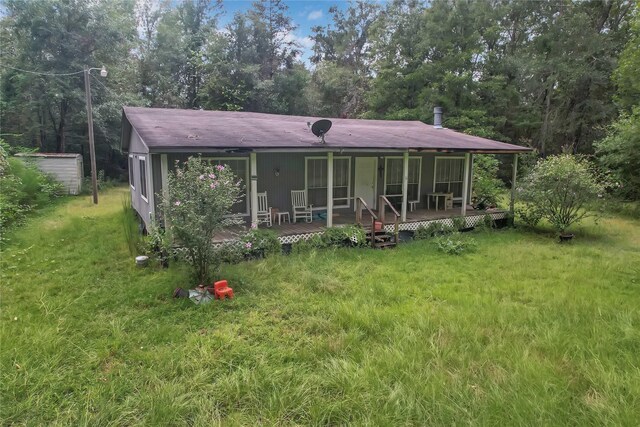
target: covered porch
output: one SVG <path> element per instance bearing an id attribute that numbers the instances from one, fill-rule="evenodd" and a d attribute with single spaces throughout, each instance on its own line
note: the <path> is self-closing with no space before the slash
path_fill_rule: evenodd
<path id="1" fill-rule="evenodd" d="M 271 228 L 281 236 L 315 233 L 330 227 L 361 223 L 366 226 L 371 224 L 371 217 L 368 213 L 365 204 L 379 216 L 382 199 L 390 202 L 384 211 L 388 213 L 385 218 L 380 218 L 386 227 L 395 223 L 395 214 L 401 229 L 416 229 L 411 224 L 448 219 L 456 217 L 483 216 L 487 213 L 506 215 L 506 211 L 479 211 L 470 206 L 472 192 L 473 152 L 455 154 L 449 157 L 425 157 L 428 153 L 403 150 L 394 156 L 382 157 L 380 153 L 368 157 L 360 155 L 344 157 L 347 153 L 334 159 L 334 153 L 329 151 L 311 158 L 323 160 L 321 171 L 323 179 L 322 188 L 314 188 L 316 200 L 320 189 L 324 205 L 318 206 L 314 203 L 310 215 L 313 221 L 307 222 L 302 218 L 295 222 L 291 205 L 281 201 L 289 197 L 289 187 L 279 185 L 283 180 L 278 181 L 285 168 L 280 167 L 281 163 L 267 163 L 267 168 L 260 164 L 261 152 L 249 154 L 247 176 L 249 180 L 246 225 L 256 224 L 260 229 L 265 227 L 266 206 L 270 207 Z M 459 159 L 457 190 L 454 204 L 445 204 L 445 195 L 454 195 L 453 187 L 440 187 L 435 177 L 439 174 L 437 166 L 440 159 Z M 304 188 L 305 198 L 312 178 L 305 167 L 303 176 L 285 180 L 293 188 Z M 510 211 L 513 211 L 518 154 L 513 153 L 513 168 Z M 392 170 L 388 159 L 394 159 L 396 166 L 393 170 L 395 180 L 392 185 L 387 178 Z M 269 197 L 269 201 L 258 202 L 259 193 Z M 335 182 L 333 178 L 348 176 L 347 182 Z M 297 162 L 297 167 L 307 166 L 308 158 L 302 158 L 303 162 Z M 279 195 L 280 203 L 271 203 L 272 195 Z M 360 173 L 361 160 L 370 165 Z M 336 171 L 338 158 L 344 171 Z M 275 173 L 275 179 L 268 174 L 272 169 Z M 362 213 L 362 219 L 358 220 L 358 212 Z"/>
<path id="2" fill-rule="evenodd" d="M 277 217 L 269 229 L 276 232 L 282 244 L 292 243 L 322 233 L 327 227 L 325 219 L 314 216 L 310 223 L 300 219 L 296 223 L 284 220 L 278 223 Z M 421 226 L 425 226 L 433 222 L 439 222 L 451 226 L 453 225 L 453 218 L 461 216 L 461 208 L 457 207 L 452 209 L 441 209 L 437 210 L 421 208 L 407 213 L 406 221 L 399 221 L 399 231 L 414 231 Z M 509 211 L 498 209 L 477 210 L 468 205 L 465 214 L 466 224 L 471 227 L 483 222 L 486 215 L 490 215 L 494 221 L 506 219 Z M 357 224 L 356 212 L 350 210 L 341 210 L 334 212 L 332 224 L 335 227 Z M 219 242 L 232 239 L 239 230 L 228 230 L 217 236 L 215 240 Z M 361 222 L 365 228 L 370 228 L 372 218 L 365 209 L 362 214 Z M 389 232 L 393 232 L 394 222 L 393 215 L 388 212 L 385 227 Z M 245 224 L 245 228 L 249 228 L 251 224 L 248 220 Z"/>

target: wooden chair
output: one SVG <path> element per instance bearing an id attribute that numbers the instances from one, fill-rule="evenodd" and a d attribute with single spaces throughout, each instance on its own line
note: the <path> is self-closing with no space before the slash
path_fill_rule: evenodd
<path id="1" fill-rule="evenodd" d="M 258 203 L 258 209 L 257 214 L 259 223 L 262 222 L 266 223 L 268 227 L 272 227 L 272 207 L 268 206 L 267 192 L 257 193 Z"/>
<path id="2" fill-rule="evenodd" d="M 298 217 L 303 218 L 308 222 L 312 222 L 312 205 L 307 205 L 307 195 L 306 190 L 292 190 L 291 193 L 293 212 L 293 222 L 296 224 Z"/>

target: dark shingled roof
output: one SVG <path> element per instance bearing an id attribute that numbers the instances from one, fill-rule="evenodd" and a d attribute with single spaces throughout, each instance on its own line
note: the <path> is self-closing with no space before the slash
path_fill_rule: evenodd
<path id="1" fill-rule="evenodd" d="M 313 135 L 307 123 L 312 123 L 320 118 L 257 113 L 129 107 L 123 107 L 123 148 L 128 149 L 129 125 L 133 126 L 151 152 L 180 150 L 219 149 L 284 149 L 288 150 L 318 148 L 354 150 L 367 149 L 406 149 L 424 151 L 459 151 L 505 153 L 528 152 L 529 148 L 468 135 L 447 129 L 438 129 L 418 121 L 404 121 L 349 119 L 331 119 L 333 125 L 325 138 L 327 144 L 321 144 L 318 137 Z"/>

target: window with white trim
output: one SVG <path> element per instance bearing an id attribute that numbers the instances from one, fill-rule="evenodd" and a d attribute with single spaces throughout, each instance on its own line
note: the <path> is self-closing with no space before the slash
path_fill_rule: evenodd
<path id="1" fill-rule="evenodd" d="M 128 167 L 129 183 L 131 188 L 135 190 L 135 186 L 134 167 L 134 159 L 133 155 L 129 155 L 128 160 Z"/>
<path id="2" fill-rule="evenodd" d="M 145 201 L 148 201 L 147 184 L 146 158 L 140 156 L 139 161 L 140 183 L 140 193 L 142 197 Z"/>
<path id="3" fill-rule="evenodd" d="M 225 157 L 223 158 L 213 158 L 205 159 L 216 165 L 225 165 L 231 169 L 236 176 L 240 179 L 243 189 L 244 197 L 238 202 L 234 204 L 231 210 L 233 214 L 249 214 L 248 210 L 249 204 L 249 192 L 247 184 L 249 180 L 249 175 L 248 158 L 244 157 Z"/>
<path id="4" fill-rule="evenodd" d="M 464 178 L 464 158 L 460 157 L 452 157 L 448 158 L 442 157 L 436 157 L 435 161 L 434 182 L 434 192 L 439 193 L 453 193 L 455 199 L 462 197 L 463 184 Z"/>
<path id="5" fill-rule="evenodd" d="M 306 175 L 305 184 L 305 188 L 307 192 L 307 203 L 319 208 L 327 207 L 327 157 L 305 157 L 305 171 Z M 333 170 L 333 203 L 334 207 L 348 207 L 350 204 L 350 157 L 334 157 Z"/>
<path id="6" fill-rule="evenodd" d="M 385 157 L 385 179 L 384 194 L 390 196 L 402 196 L 403 157 Z M 408 182 L 407 191 L 408 201 L 419 200 L 420 191 L 421 169 L 421 157 L 410 157 L 408 168 Z"/>

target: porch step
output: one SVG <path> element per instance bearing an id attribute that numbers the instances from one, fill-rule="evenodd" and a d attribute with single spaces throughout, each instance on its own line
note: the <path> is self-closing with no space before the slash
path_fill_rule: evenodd
<path id="1" fill-rule="evenodd" d="M 395 242 L 393 241 L 386 241 L 388 242 L 384 242 L 376 244 L 376 247 L 380 249 L 392 248 L 397 246 Z"/>
<path id="2" fill-rule="evenodd" d="M 394 240 L 394 236 L 389 234 L 383 230 L 377 231 L 372 234 L 370 230 L 366 232 L 366 234 L 368 243 L 371 243 L 371 240 L 374 239 L 376 248 L 382 248 L 380 249 L 395 247 L 396 245 Z"/>

